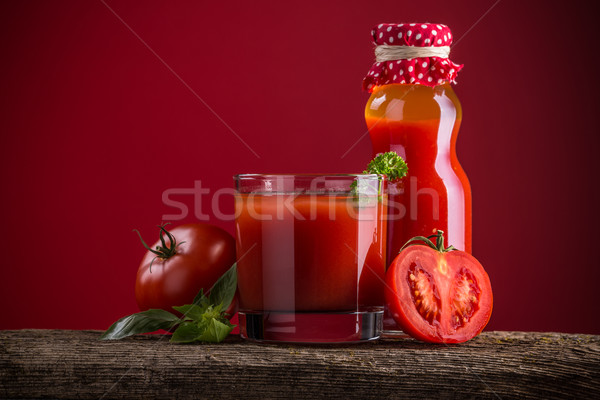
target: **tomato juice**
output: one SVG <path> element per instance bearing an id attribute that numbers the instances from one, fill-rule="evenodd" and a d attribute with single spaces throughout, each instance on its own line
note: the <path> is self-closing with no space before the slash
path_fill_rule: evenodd
<path id="1" fill-rule="evenodd" d="M 266 192 L 236 193 L 236 233 L 241 332 L 243 337 L 261 340 L 308 342 L 358 341 L 375 338 L 368 335 L 379 336 L 384 299 L 385 249 L 385 206 L 381 192 L 368 195 L 354 195 L 347 192 Z"/>
<path id="2" fill-rule="evenodd" d="M 471 222 L 471 191 L 469 181 L 456 156 L 456 140 L 462 116 L 459 102 L 450 85 L 442 85 L 434 88 L 418 85 L 386 85 L 375 90 L 366 108 L 366 120 L 375 155 L 383 152 L 394 151 L 404 158 L 408 166 L 408 173 L 399 185 L 389 184 L 388 263 L 392 262 L 401 247 L 412 237 L 434 235 L 438 229 L 444 231 L 446 242 L 463 251 L 471 252 L 472 233 Z"/>
<path id="3" fill-rule="evenodd" d="M 462 117 L 462 111 L 459 100 L 449 84 L 432 87 L 422 85 L 390 84 L 375 88 L 366 106 L 365 115 L 373 147 L 373 155 L 393 150 L 404 159 L 408 166 L 408 174 L 398 183 L 389 183 L 388 200 L 387 263 L 392 263 L 402 247 L 408 240 L 416 236 L 430 236 L 442 229 L 447 243 L 470 254 L 472 250 L 471 188 L 467 177 L 458 160 L 456 153 L 456 140 Z M 384 329 L 388 335 L 398 330 L 396 324 L 386 310 Z"/>

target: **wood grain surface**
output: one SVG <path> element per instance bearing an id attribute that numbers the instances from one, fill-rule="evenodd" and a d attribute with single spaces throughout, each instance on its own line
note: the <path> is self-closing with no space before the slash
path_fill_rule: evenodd
<path id="1" fill-rule="evenodd" d="M 0 331 L 0 398 L 108 399 L 173 399 L 202 398 L 213 399 L 328 398 L 351 399 L 432 398 L 496 398 L 600 398 L 600 336 L 551 333 L 516 332 L 485 332 L 469 342 L 459 345 L 432 345 L 405 338 L 383 340 L 356 345 L 309 345 L 263 344 L 247 342 L 236 336 L 229 337 L 224 343 L 209 345 L 171 345 L 165 335 L 141 335 L 118 341 L 99 341 L 100 331 L 19 330 L 15 331 Z"/>

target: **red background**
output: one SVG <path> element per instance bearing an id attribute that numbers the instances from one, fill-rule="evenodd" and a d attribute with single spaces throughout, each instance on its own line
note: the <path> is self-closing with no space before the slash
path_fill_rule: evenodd
<path id="1" fill-rule="evenodd" d="M 473 187 L 474 254 L 486 267 L 494 284 L 495 308 L 488 329 L 600 333 L 597 295 L 600 270 L 596 254 L 599 194 L 597 179 L 598 61 L 596 15 L 579 2 L 517 1 L 449 1 L 173 2 L 106 1 L 120 19 L 101 1 L 4 1 L 0 6 L 0 98 L 1 228 L 0 328 L 105 328 L 122 315 L 137 311 L 133 292 L 136 270 L 144 251 L 132 229 L 137 227 L 150 239 L 163 216 L 180 212 L 162 202 L 162 192 L 171 188 L 193 188 L 195 179 L 211 191 L 232 186 L 232 175 L 244 172 L 360 172 L 372 153 L 363 114 L 368 94 L 361 91 L 361 80 L 373 61 L 370 28 L 381 22 L 439 21 L 452 27 L 455 39 L 451 59 L 466 64 L 455 87 L 465 111 L 457 151 Z M 194 221 L 192 195 L 172 197 L 188 205 L 190 214 L 184 221 Z M 233 221 L 211 220 L 233 234 Z M 231 196 L 222 197 L 223 211 L 232 212 Z M 210 195 L 202 202 L 203 213 L 211 214 Z M 232 132 L 238 134 L 259 157 L 255 156 Z M 227 128 L 206 104 L 231 128 Z"/>

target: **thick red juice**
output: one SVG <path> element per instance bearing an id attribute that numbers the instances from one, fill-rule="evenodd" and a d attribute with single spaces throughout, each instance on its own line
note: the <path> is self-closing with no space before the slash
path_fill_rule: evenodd
<path id="1" fill-rule="evenodd" d="M 366 108 L 366 119 L 375 155 L 382 152 L 394 151 L 404 158 L 408 166 L 408 175 L 397 185 L 389 184 L 388 263 L 392 261 L 406 241 L 415 236 L 429 236 L 443 229 L 446 243 L 470 253 L 472 249 L 471 204 L 471 191 L 468 179 L 458 160 L 456 153 L 456 140 L 462 116 L 460 105 L 450 85 L 443 85 L 433 88 L 415 85 L 387 85 L 375 90 Z"/>
<path id="2" fill-rule="evenodd" d="M 236 197 L 236 208 L 238 215 L 236 220 L 241 333 L 245 337 L 251 336 L 246 328 L 251 325 L 247 320 L 253 314 L 260 315 L 260 340 L 278 340 L 303 342 L 320 341 L 360 341 L 361 313 L 382 312 L 383 304 L 386 238 L 385 206 L 380 195 L 362 196 L 358 199 L 348 194 L 251 194 L 238 193 Z"/>
<path id="3" fill-rule="evenodd" d="M 461 106 L 451 86 L 447 84 L 431 87 L 420 85 L 392 84 L 375 88 L 364 111 L 373 147 L 373 155 L 384 152 L 393 151 L 403 157 L 408 166 L 408 173 L 400 183 L 388 183 L 388 199 L 387 264 L 391 263 L 408 240 L 416 236 L 431 236 L 439 230 L 444 231 L 445 243 L 470 253 L 472 249 L 471 202 L 471 188 L 467 177 L 458 160 L 456 153 L 456 140 L 462 117 Z M 389 333 L 400 329 L 386 311 L 383 329 Z"/>

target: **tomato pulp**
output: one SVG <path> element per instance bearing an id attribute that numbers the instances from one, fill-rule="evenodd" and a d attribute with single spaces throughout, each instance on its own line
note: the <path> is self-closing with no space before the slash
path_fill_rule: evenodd
<path id="1" fill-rule="evenodd" d="M 261 339 L 267 340 L 308 341 L 356 341 L 360 338 L 340 332 L 349 319 L 332 323 L 346 312 L 354 319 L 351 325 L 352 333 L 356 328 L 356 313 L 382 311 L 384 302 L 385 246 L 385 209 L 380 196 L 362 197 L 358 200 L 348 194 L 290 195 L 294 198 L 288 202 L 279 195 L 236 194 L 237 228 L 238 278 L 241 332 L 248 338 L 242 319 L 253 313 L 259 313 L 272 324 L 270 333 L 266 323 L 262 326 Z M 284 332 L 296 332 L 286 337 Z"/>
<path id="2" fill-rule="evenodd" d="M 493 305 L 493 300 L 491 284 L 488 276 L 481 264 L 470 254 L 460 251 L 443 252 L 421 245 L 416 245 L 403 250 L 393 261 L 386 274 L 386 301 L 391 315 L 403 331 L 420 340 L 438 343 L 459 343 L 469 340 L 477 335 L 483 330 L 490 318 Z"/>

